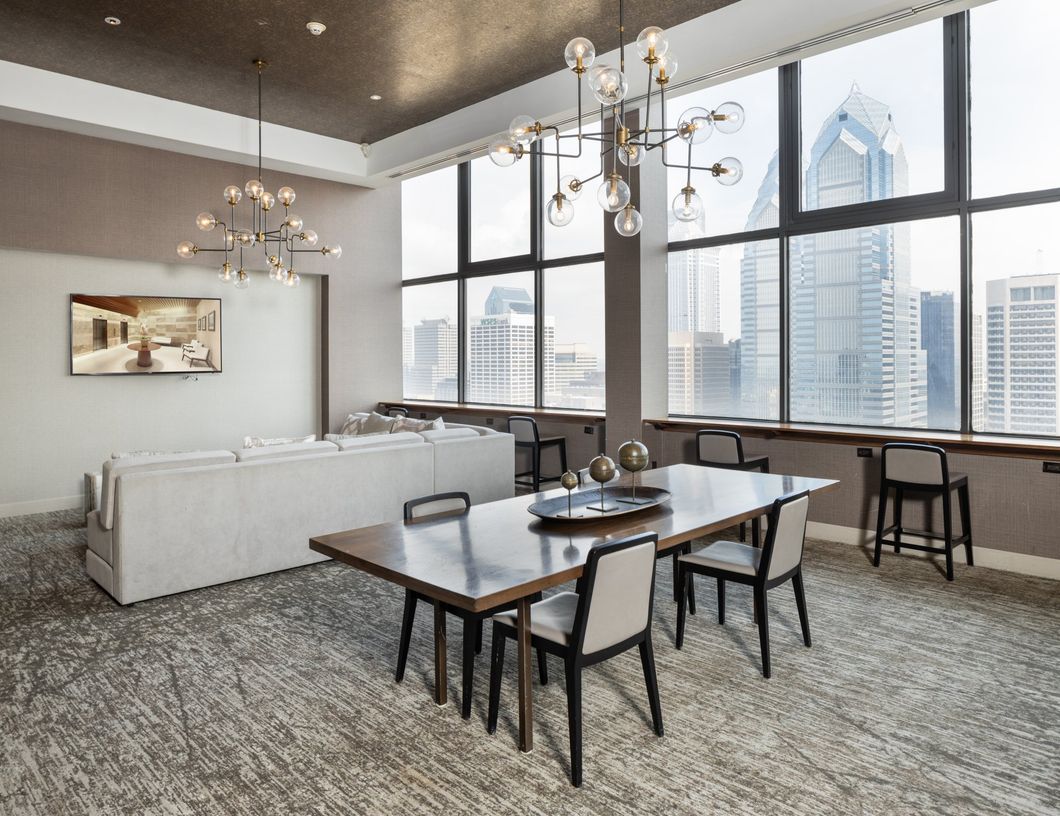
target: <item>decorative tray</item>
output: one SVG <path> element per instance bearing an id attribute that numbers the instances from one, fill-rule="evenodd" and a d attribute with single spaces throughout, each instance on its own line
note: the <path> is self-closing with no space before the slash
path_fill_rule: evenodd
<path id="1" fill-rule="evenodd" d="M 565 522 L 587 522 L 629 514 L 656 507 L 669 501 L 671 494 L 666 489 L 637 485 L 634 504 L 633 489 L 628 486 L 611 486 L 603 488 L 603 497 L 598 487 L 574 491 L 570 495 L 570 513 L 568 513 L 568 495 L 562 495 L 531 504 L 528 508 L 529 513 L 544 519 Z"/>

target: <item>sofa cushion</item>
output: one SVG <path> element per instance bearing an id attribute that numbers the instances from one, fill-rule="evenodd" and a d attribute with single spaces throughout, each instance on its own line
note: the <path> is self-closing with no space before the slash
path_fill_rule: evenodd
<path id="1" fill-rule="evenodd" d="M 303 455 L 335 452 L 339 449 L 334 443 L 327 441 L 312 441 L 275 445 L 264 447 L 244 449 L 237 452 L 236 457 L 239 462 L 252 461 L 257 461 Z"/>
<path id="2" fill-rule="evenodd" d="M 232 463 L 236 461 L 236 456 L 230 451 L 217 450 L 213 451 L 198 451 L 176 454 L 133 457 L 104 461 L 103 466 L 100 518 L 101 527 L 108 530 L 112 528 L 114 519 L 114 496 L 117 477 L 126 473 Z"/>
<path id="3" fill-rule="evenodd" d="M 113 531 L 102 527 L 100 520 L 100 514 L 98 510 L 92 510 L 86 517 L 87 542 L 88 548 L 109 564 L 113 563 Z"/>
<path id="4" fill-rule="evenodd" d="M 424 440 L 422 436 L 416 433 L 406 432 L 398 433 L 385 433 L 343 437 L 333 440 L 340 450 L 344 451 L 385 446 L 412 444 L 423 444 Z"/>
<path id="5" fill-rule="evenodd" d="M 418 432 L 429 430 L 443 430 L 446 426 L 441 416 L 433 420 L 419 419 L 404 417 L 396 417 L 393 425 L 391 429 L 391 433 L 398 433 L 404 431 Z"/>
<path id="6" fill-rule="evenodd" d="M 446 428 L 442 430 L 430 430 L 419 432 L 419 436 L 430 442 L 438 442 L 452 439 L 469 438 L 475 438 L 479 436 L 477 432 L 469 428 Z"/>
<path id="7" fill-rule="evenodd" d="M 303 436 L 272 438 L 267 438 L 248 436 L 244 438 L 242 447 L 245 449 L 265 447 L 295 443 L 310 442 L 316 441 L 316 434 L 310 434 Z"/>
<path id="8" fill-rule="evenodd" d="M 454 423 L 450 422 L 445 425 L 445 429 L 460 428 L 469 429 L 481 436 L 489 436 L 496 435 L 500 432 L 492 428 L 485 426 L 473 425 L 461 423 Z"/>

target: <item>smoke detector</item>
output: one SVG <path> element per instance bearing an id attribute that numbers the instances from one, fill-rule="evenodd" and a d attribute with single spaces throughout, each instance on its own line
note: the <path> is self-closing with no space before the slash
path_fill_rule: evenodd
<path id="1" fill-rule="evenodd" d="M 362 153 L 366 158 L 370 155 L 372 147 L 371 143 L 365 142 L 360 144 L 360 148 Z"/>
<path id="2" fill-rule="evenodd" d="M 318 36 L 326 31 L 326 25 L 320 22 L 314 21 L 306 22 L 306 29 L 314 36 Z"/>

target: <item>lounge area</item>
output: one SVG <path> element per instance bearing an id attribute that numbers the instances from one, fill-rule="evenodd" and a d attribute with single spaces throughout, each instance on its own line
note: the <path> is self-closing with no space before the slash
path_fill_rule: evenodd
<path id="1" fill-rule="evenodd" d="M 1054 517 L 1060 477 L 1060 254 L 1051 242 L 1060 213 L 1060 178 L 1050 124 L 1060 7 L 1050 0 L 851 0 L 785 4 L 764 0 L 553 2 L 503 12 L 476 0 L 453 6 L 290 2 L 244 12 L 190 0 L 149 21 L 140 8 L 61 2 L 0 9 L 0 184 L 9 202 L 0 248 L 5 287 L 0 496 L 0 814 L 50 814 L 911 814 L 1051 816 L 1060 812 L 1060 544 Z"/>

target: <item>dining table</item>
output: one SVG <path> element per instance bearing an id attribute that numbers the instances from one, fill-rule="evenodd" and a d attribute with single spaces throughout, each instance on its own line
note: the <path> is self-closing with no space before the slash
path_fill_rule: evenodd
<path id="1" fill-rule="evenodd" d="M 435 703 L 445 705 L 448 699 L 446 664 L 446 604 L 476 613 L 514 602 L 518 611 L 517 635 L 519 748 L 526 753 L 533 749 L 533 712 L 531 682 L 531 597 L 581 577 L 590 549 L 599 543 L 650 531 L 658 536 L 659 551 L 767 514 L 776 499 L 789 493 L 807 491 L 812 495 L 838 489 L 839 482 L 833 479 L 747 472 L 689 464 L 678 464 L 640 472 L 637 484 L 668 490 L 670 500 L 631 513 L 567 520 L 542 519 L 528 512 L 529 505 L 569 494 L 562 488 L 475 505 L 465 512 L 447 513 L 407 522 L 397 521 L 312 537 L 309 542 L 310 549 L 429 598 L 433 602 L 435 647 Z M 607 487 L 631 485 L 629 473 Z"/>

